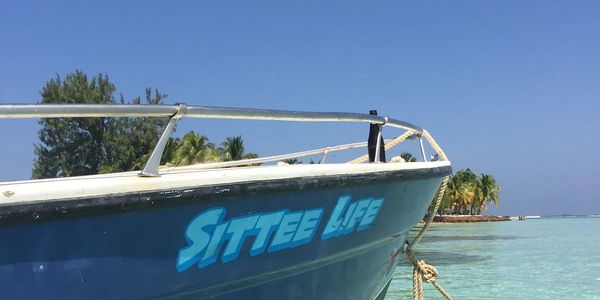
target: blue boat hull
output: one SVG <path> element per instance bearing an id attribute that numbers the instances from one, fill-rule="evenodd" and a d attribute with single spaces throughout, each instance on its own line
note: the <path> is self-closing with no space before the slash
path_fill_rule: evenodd
<path id="1" fill-rule="evenodd" d="M 373 299 L 383 293 L 401 256 L 401 248 L 409 229 L 422 218 L 443 177 L 450 172 L 450 167 L 445 167 L 375 176 L 367 175 L 341 177 L 290 179 L 264 183 L 247 183 L 234 186 L 125 194 L 14 207 L 3 207 L 0 221 L 0 291 L 5 299 L 131 299 L 154 298 L 198 299 L 206 298 L 225 299 Z"/>

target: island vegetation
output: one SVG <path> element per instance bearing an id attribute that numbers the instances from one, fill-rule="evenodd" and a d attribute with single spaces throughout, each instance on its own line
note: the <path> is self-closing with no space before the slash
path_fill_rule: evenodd
<path id="1" fill-rule="evenodd" d="M 40 119 L 39 143 L 34 146 L 35 157 L 33 167 L 32 178 L 51 178 L 137 170 L 141 170 L 149 157 L 168 121 L 166 118 L 62 118 Z M 87 75 L 80 71 L 75 71 L 61 79 L 58 75 L 46 83 L 41 92 L 41 104 L 111 104 L 122 103 L 141 104 L 142 100 L 139 96 L 128 102 L 120 94 L 119 101 L 115 99 L 116 88 L 107 75 L 100 74 L 89 79 Z M 170 138 L 161 159 L 161 165 L 180 166 L 203 162 L 214 162 L 236 160 L 258 157 L 256 153 L 246 153 L 242 136 L 228 137 L 217 146 L 209 141 L 207 137 L 191 131 L 178 138 Z M 167 95 L 147 87 L 145 94 L 144 104 L 162 104 Z"/>
<path id="2" fill-rule="evenodd" d="M 482 215 L 490 204 L 498 207 L 500 186 L 492 175 L 484 174 L 476 174 L 469 169 L 454 172 L 449 178 L 444 195 L 437 212 L 438 215 Z M 400 155 L 404 162 L 417 162 L 416 158 L 410 152 L 402 152 Z M 475 219 L 464 218 L 464 221 L 488 221 L 505 220 L 505 218 Z M 435 202 L 432 202 L 428 214 L 432 214 Z"/>
<path id="3" fill-rule="evenodd" d="M 499 201 L 499 195 L 500 187 L 493 176 L 486 174 L 475 174 L 469 169 L 456 172 L 449 178 L 445 193 L 439 208 L 438 213 L 443 214 L 478 215 L 483 214 L 490 204 L 498 207 Z"/>

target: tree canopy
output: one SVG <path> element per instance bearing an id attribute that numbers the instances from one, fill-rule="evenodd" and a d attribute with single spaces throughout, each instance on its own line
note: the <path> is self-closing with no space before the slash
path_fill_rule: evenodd
<path id="1" fill-rule="evenodd" d="M 170 139 L 170 143 L 176 148 L 173 153 L 172 157 L 165 161 L 166 164 L 174 166 L 188 165 L 196 163 L 209 162 L 217 162 L 221 161 L 221 156 L 216 147 L 213 143 L 209 142 L 208 138 L 192 131 L 185 134 L 181 139 L 175 138 Z"/>
<path id="2" fill-rule="evenodd" d="M 125 171 L 142 169 L 152 152 L 168 120 L 167 118 L 143 118 L 65 118 L 43 119 L 39 121 L 41 128 L 39 132 L 40 143 L 34 146 L 35 157 L 33 166 L 32 179 L 73 176 Z M 127 103 L 121 94 L 118 101 L 113 97 L 117 89 L 106 74 L 99 74 L 91 78 L 77 69 L 63 78 L 57 76 L 46 83 L 41 92 L 41 104 L 143 104 L 162 104 L 167 95 L 147 87 L 144 99 L 137 97 Z M 176 166 L 205 162 L 215 162 L 259 157 L 253 153 L 246 153 L 241 136 L 227 137 L 219 149 L 204 136 L 192 131 L 187 133 L 181 138 L 170 138 L 166 146 L 160 164 Z"/>
<path id="3" fill-rule="evenodd" d="M 94 174 L 108 172 L 126 171 L 140 168 L 143 164 L 144 158 L 149 156 L 167 120 L 163 118 L 55 118 L 39 120 L 41 127 L 39 133 L 40 143 L 34 146 L 35 157 L 32 178 L 48 178 Z M 41 104 L 116 104 L 114 96 L 116 88 L 107 75 L 100 74 L 89 79 L 87 75 L 77 70 L 61 79 L 58 75 L 46 83 L 41 92 Z M 145 104 L 161 104 L 166 95 L 162 94 L 156 89 L 154 95 L 149 87 L 146 91 Z M 131 102 L 138 105 L 142 102 L 140 98 L 136 98 Z M 119 102 L 126 103 L 121 94 Z"/>
<path id="4" fill-rule="evenodd" d="M 403 152 L 399 155 L 404 159 L 405 162 L 416 162 L 417 160 L 417 158 L 412 155 L 412 153 L 407 152 Z"/>
<path id="5" fill-rule="evenodd" d="M 290 165 L 298 164 L 302 164 L 302 161 L 301 161 L 296 158 L 292 158 L 288 159 L 285 159 L 281 161 L 283 162 Z M 315 163 L 311 161 L 313 165 Z"/>
<path id="6" fill-rule="evenodd" d="M 500 187 L 493 176 L 485 174 L 478 175 L 474 173 L 469 169 L 465 169 L 457 172 L 453 175 L 449 179 L 443 199 L 438 212 L 445 214 L 481 214 L 486 210 L 488 204 L 498 205 L 499 201 L 499 195 Z"/>
<path id="7" fill-rule="evenodd" d="M 246 153 L 242 138 L 241 136 L 237 136 L 233 137 L 227 137 L 221 144 L 222 147 L 218 150 L 222 153 L 222 160 L 226 161 L 257 158 L 259 156 L 254 153 Z"/>

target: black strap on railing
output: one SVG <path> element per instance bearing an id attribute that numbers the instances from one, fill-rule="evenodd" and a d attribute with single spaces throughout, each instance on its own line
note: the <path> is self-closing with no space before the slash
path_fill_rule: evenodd
<path id="1" fill-rule="evenodd" d="M 368 148 L 369 162 L 375 162 L 376 157 L 377 139 L 379 135 L 382 125 L 376 124 L 371 123 L 369 129 L 368 144 Z M 385 153 L 385 147 L 383 139 L 383 136 L 380 136 L 379 147 L 379 162 L 386 162 Z M 370 110 L 369 113 L 371 115 L 377 115 L 377 110 Z"/>

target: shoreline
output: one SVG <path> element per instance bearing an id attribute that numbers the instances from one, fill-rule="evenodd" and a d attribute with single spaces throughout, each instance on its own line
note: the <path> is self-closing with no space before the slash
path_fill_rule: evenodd
<path id="1" fill-rule="evenodd" d="M 441 216 L 435 216 L 432 223 L 462 223 L 483 222 L 492 222 L 507 221 L 511 221 L 510 216 L 503 216 L 481 215 L 445 215 Z"/>

